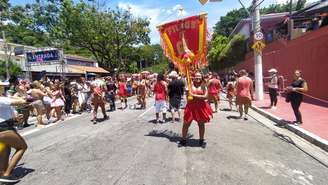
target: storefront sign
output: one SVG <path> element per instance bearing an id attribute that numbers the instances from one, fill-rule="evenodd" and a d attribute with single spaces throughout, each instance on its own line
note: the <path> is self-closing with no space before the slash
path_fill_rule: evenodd
<path id="1" fill-rule="evenodd" d="M 58 50 L 46 50 L 42 51 L 38 51 L 26 52 L 26 56 L 28 64 L 29 63 L 42 63 L 46 62 L 59 61 L 60 59 L 60 51 Z"/>

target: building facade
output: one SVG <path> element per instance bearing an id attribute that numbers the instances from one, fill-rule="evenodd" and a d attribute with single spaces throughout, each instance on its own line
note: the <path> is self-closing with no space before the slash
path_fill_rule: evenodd
<path id="1" fill-rule="evenodd" d="M 8 60 L 19 65 L 24 73 L 25 78 L 29 78 L 33 80 L 38 79 L 45 75 L 49 77 L 57 78 L 66 77 L 72 77 L 87 76 L 90 74 L 97 75 L 95 74 L 106 75 L 110 74 L 108 71 L 98 66 L 98 62 L 92 59 L 87 58 L 75 55 L 65 54 L 60 51 L 60 57 L 50 61 L 42 60 L 42 59 L 35 62 L 28 62 L 26 53 L 32 53 L 58 51 L 58 49 L 54 48 L 39 48 L 11 43 L 6 44 L 0 39 L 0 60 L 4 61 Z M 7 45 L 7 50 L 5 50 L 5 45 Z"/>

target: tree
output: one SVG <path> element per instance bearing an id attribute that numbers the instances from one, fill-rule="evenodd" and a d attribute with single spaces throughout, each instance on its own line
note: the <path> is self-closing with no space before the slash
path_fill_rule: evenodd
<path id="1" fill-rule="evenodd" d="M 18 76 L 18 75 L 22 74 L 22 70 L 18 64 L 17 66 L 17 64 L 10 61 L 8 62 L 9 66 L 9 74 L 12 75 Z M 4 80 L 6 76 L 6 66 L 5 61 L 0 61 L 0 78 L 2 77 Z"/>
<path id="2" fill-rule="evenodd" d="M 227 37 L 228 37 L 240 20 L 244 18 L 247 18 L 248 16 L 247 12 L 242 8 L 241 8 L 237 10 L 233 10 L 227 13 L 226 16 L 221 16 L 220 21 L 215 24 L 214 29 L 214 33 L 213 37 L 215 37 L 217 35 L 223 35 Z"/>
<path id="3" fill-rule="evenodd" d="M 0 0 L 0 12 L 7 12 L 10 6 L 9 1 L 10 0 Z"/>
<path id="4" fill-rule="evenodd" d="M 214 58 L 210 60 L 210 68 L 213 70 L 219 70 L 224 68 L 233 66 L 242 61 L 243 61 L 246 53 L 246 40 L 245 36 L 238 34 L 237 34 L 233 36 L 233 38 L 226 44 L 224 44 L 225 40 L 223 37 L 222 40 L 221 45 L 224 49 L 220 48 L 220 52 L 217 58 Z"/>
<path id="5" fill-rule="evenodd" d="M 214 37 L 212 41 L 210 43 L 209 47 L 208 58 L 211 64 L 217 61 L 221 53 L 227 45 L 229 41 L 230 40 L 226 37 L 222 35 L 217 35 L 219 36 Z"/>
<path id="6" fill-rule="evenodd" d="M 306 3 L 306 0 L 298 0 L 296 6 L 296 11 L 303 9 Z"/>
<path id="7" fill-rule="evenodd" d="M 225 16 L 221 16 L 220 20 L 215 24 L 214 29 L 214 37 L 217 35 L 223 35 L 227 37 L 228 37 L 239 22 L 243 19 L 248 17 L 248 15 L 244 8 L 239 8 L 241 9 L 236 9 L 228 12 Z M 260 10 L 261 14 L 279 13 L 284 12 L 288 12 L 289 10 L 289 4 L 287 3 L 285 4 L 272 4 L 266 7 L 261 8 Z M 301 5 L 298 6 L 303 6 L 305 5 L 301 3 L 306 0 L 300 0 L 296 3 Z M 249 11 L 251 11 L 251 8 L 248 8 Z"/>
<path id="8" fill-rule="evenodd" d="M 132 17 L 134 16 L 128 11 L 118 9 L 105 12 L 98 11 L 96 8 L 87 4 L 82 1 L 75 4 L 70 0 L 64 0 L 61 5 L 58 20 L 58 25 L 52 28 L 51 33 L 57 39 L 59 44 L 63 44 L 65 40 L 69 41 L 69 45 L 73 46 L 77 48 L 82 48 L 88 50 L 102 66 L 112 70 L 115 68 L 119 68 L 121 70 L 127 70 L 129 65 L 128 59 L 134 49 L 134 47 L 140 44 L 146 44 L 150 42 L 150 39 L 148 35 L 150 31 L 148 27 L 150 22 L 146 19 Z"/>
<path id="9" fill-rule="evenodd" d="M 36 2 L 32 4 L 20 5 L 14 6 L 10 6 L 10 4 L 7 4 L 7 11 L 0 17 L 4 20 L 6 20 L 7 25 L 1 25 L 0 30 L 4 30 L 6 32 L 8 41 L 26 45 L 30 45 L 38 47 L 52 46 L 51 39 L 48 33 L 51 26 L 56 24 L 57 17 L 59 9 L 58 10 L 60 0 L 44 0 L 41 2 L 40 0 L 36 0 Z M 7 1 L 3 0 L 1 1 Z"/>
<path id="10" fill-rule="evenodd" d="M 208 60 L 209 58 L 210 67 L 217 70 L 222 68 L 231 66 L 243 60 L 244 56 L 246 53 L 246 42 L 244 37 L 240 35 L 236 35 L 232 38 L 229 36 L 239 22 L 243 19 L 248 17 L 247 13 L 242 7 L 241 9 L 233 10 L 229 12 L 224 16 L 222 16 L 215 26 L 213 35 L 212 40 L 210 44 L 209 55 Z M 260 9 L 261 14 L 280 13 L 289 11 L 289 4 L 288 3 L 284 4 L 274 4 L 264 7 Z M 300 7 L 304 7 L 305 0 L 299 0 L 296 5 L 296 9 Z M 250 12 L 252 8 L 248 8 Z"/>

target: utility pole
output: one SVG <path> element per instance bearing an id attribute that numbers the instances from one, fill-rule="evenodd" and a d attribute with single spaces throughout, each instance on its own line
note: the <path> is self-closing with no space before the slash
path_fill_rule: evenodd
<path id="1" fill-rule="evenodd" d="M 65 63 L 64 53 L 63 49 L 62 49 L 58 50 L 58 51 L 60 55 L 61 69 L 61 79 L 64 80 L 65 76 L 65 67 L 66 61 Z"/>
<path id="2" fill-rule="evenodd" d="M 264 99 L 263 86 L 263 79 L 262 60 L 262 52 L 256 52 L 254 49 L 255 72 L 255 96 L 256 100 L 262 100 Z M 253 0 L 253 6 L 254 8 L 252 22 L 253 20 L 253 34 L 258 33 L 256 32 L 261 32 L 260 17 L 260 9 L 259 4 L 260 6 L 260 0 Z M 254 41 L 255 43 L 255 38 Z"/>
<path id="3" fill-rule="evenodd" d="M 8 47 L 5 35 L 5 31 L 2 31 L 3 40 L 4 46 L 5 57 L 6 71 L 6 80 L 9 80 L 10 76 L 9 71 L 9 63 L 8 59 L 9 61 L 8 52 Z"/>
<path id="4" fill-rule="evenodd" d="M 262 57 L 262 53 L 260 52 L 256 52 L 254 49 L 254 53 L 255 73 L 255 96 L 256 100 L 262 100 L 264 99 L 263 84 Z M 243 4 L 241 0 L 238 0 L 249 16 L 251 16 L 252 24 L 252 28 L 253 34 L 258 33 L 256 32 L 261 32 L 260 17 L 260 4 L 264 1 L 258 0 L 253 0 L 252 3 L 252 12 L 249 12 L 245 5 Z M 207 3 L 208 0 L 201 0 L 199 1 L 203 4 Z M 210 2 L 219 2 L 222 0 L 210 0 Z M 254 44 L 256 40 L 254 38 Z"/>

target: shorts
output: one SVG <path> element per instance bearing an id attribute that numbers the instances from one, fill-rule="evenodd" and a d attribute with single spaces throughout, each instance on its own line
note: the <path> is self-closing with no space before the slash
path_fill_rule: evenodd
<path id="1" fill-rule="evenodd" d="M 10 131 L 15 131 L 16 133 L 16 130 L 13 125 L 14 125 L 14 120 L 6 120 L 8 121 L 1 122 L 0 125 L 0 132 L 7 131 L 12 130 Z"/>
<path id="2" fill-rule="evenodd" d="M 247 97 L 243 97 L 237 96 L 236 99 L 236 104 L 239 105 L 246 105 L 251 106 L 251 99 Z"/>
<path id="3" fill-rule="evenodd" d="M 30 105 L 38 111 L 44 111 L 45 109 L 45 108 L 44 104 L 42 100 L 37 100 L 33 102 L 30 104 Z"/>
<path id="4" fill-rule="evenodd" d="M 220 100 L 219 96 L 216 92 L 215 94 L 213 93 L 209 93 L 208 96 L 208 100 L 211 102 L 216 102 Z"/>
<path id="5" fill-rule="evenodd" d="M 181 96 L 180 98 L 178 97 L 172 97 L 172 99 L 171 97 L 169 101 L 170 105 L 170 110 L 174 109 L 176 111 L 180 109 L 181 101 Z"/>
<path id="6" fill-rule="evenodd" d="M 159 112 L 165 113 L 167 112 L 167 108 L 166 101 L 164 100 L 156 100 L 155 103 L 155 112 L 157 113 L 161 113 Z"/>
<path id="7" fill-rule="evenodd" d="M 52 99 L 50 97 L 46 96 L 45 97 L 44 95 L 43 100 L 44 105 L 49 106 L 51 105 Z"/>

